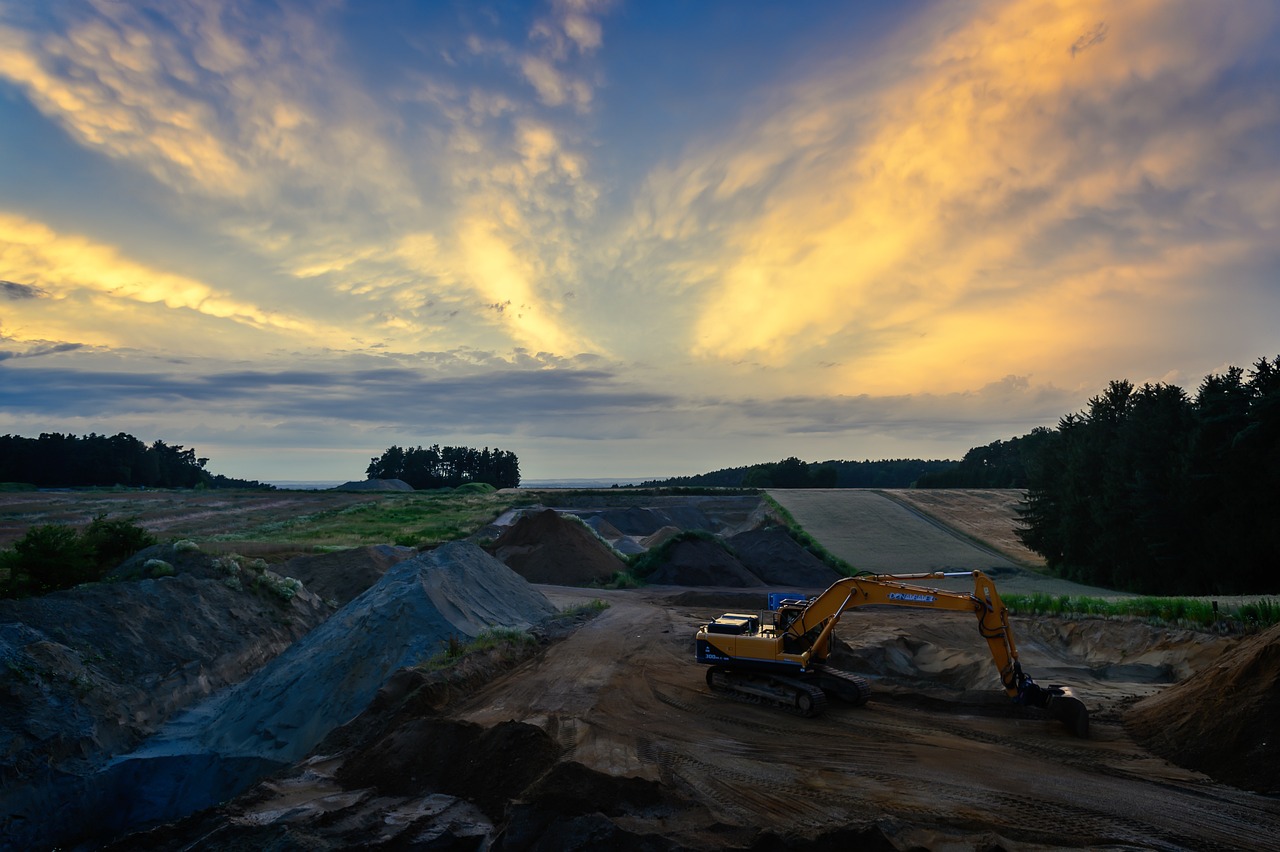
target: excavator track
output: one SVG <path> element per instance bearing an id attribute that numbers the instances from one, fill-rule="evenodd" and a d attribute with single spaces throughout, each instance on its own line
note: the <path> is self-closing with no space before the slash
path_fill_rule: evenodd
<path id="1" fill-rule="evenodd" d="M 827 704 L 827 695 L 820 686 L 795 678 L 758 673 L 734 671 L 721 666 L 713 666 L 706 671 L 706 682 L 712 692 L 739 701 L 776 707 L 803 717 L 813 717 L 819 715 Z"/>
<path id="2" fill-rule="evenodd" d="M 864 706 L 871 695 L 871 686 L 869 681 L 860 675 L 825 664 L 815 667 L 818 677 L 818 682 L 824 691 L 841 699 L 855 706 Z"/>

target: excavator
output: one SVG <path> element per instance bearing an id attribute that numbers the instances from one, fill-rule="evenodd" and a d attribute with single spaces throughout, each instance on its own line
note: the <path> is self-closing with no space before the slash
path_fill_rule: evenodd
<path id="1" fill-rule="evenodd" d="M 1088 711 L 1066 686 L 1041 687 L 1022 671 L 1008 613 L 990 577 L 978 570 L 970 572 L 938 572 L 907 574 L 862 574 L 837 581 L 819 595 L 808 598 L 771 594 L 769 611 L 757 613 L 727 613 L 702 626 L 696 636 L 696 662 L 707 664 L 706 681 L 711 691 L 741 700 L 776 706 L 806 717 L 818 715 L 832 696 L 860 706 L 866 703 L 871 691 L 867 679 L 827 664 L 833 632 L 844 611 L 857 607 L 884 605 L 974 613 L 980 636 L 987 641 L 1006 694 L 1017 704 L 1044 709 L 1078 737 L 1088 737 Z M 975 587 L 971 594 L 903 582 L 972 575 Z"/>

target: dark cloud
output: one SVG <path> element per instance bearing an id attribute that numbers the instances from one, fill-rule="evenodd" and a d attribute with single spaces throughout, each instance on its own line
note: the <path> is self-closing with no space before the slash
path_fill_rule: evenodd
<path id="1" fill-rule="evenodd" d="M 247 432 L 237 431 L 236 443 L 275 445 L 291 434 L 297 441 L 312 433 L 349 434 L 376 432 L 438 436 L 480 434 L 554 440 L 703 442 L 720 450 L 739 440 L 793 440 L 797 446 L 849 446 L 845 457 L 863 457 L 854 446 L 875 435 L 955 443 L 964 449 L 1023 434 L 1038 425 L 1050 425 L 1082 403 L 1060 389 L 1030 385 L 1024 377 L 1012 377 L 970 393 L 941 395 L 756 398 L 687 397 L 639 388 L 606 369 L 499 369 L 449 376 L 401 367 L 348 370 L 236 370 L 188 376 L 163 372 L 137 373 L 0 366 L 5 412 L 53 423 L 61 418 L 90 417 L 98 421 L 133 417 L 187 419 L 191 413 L 216 413 L 219 417 L 244 418 Z M 265 433 L 250 423 L 274 422 Z"/>
<path id="2" fill-rule="evenodd" d="M 1100 22 L 1094 28 L 1080 36 L 1071 46 L 1069 51 L 1073 58 L 1082 52 L 1106 40 L 1108 32 L 1108 28 L 1105 22 Z"/>
<path id="3" fill-rule="evenodd" d="M 5 280 L 0 280 L 0 297 L 16 301 L 44 297 L 48 294 L 40 288 L 31 285 L 27 285 Z"/>
<path id="4" fill-rule="evenodd" d="M 22 358 L 32 358 L 57 353 L 73 351 L 82 348 L 84 344 L 70 343 L 39 345 L 25 351 L 5 350 L 0 350 L 0 361 Z"/>
<path id="5" fill-rule="evenodd" d="M 311 370 L 271 371 L 233 371 L 191 376 L 159 373 L 136 373 L 27 368 L 2 370 L 7 410 L 56 417 L 91 415 L 99 418 L 141 412 L 170 412 L 206 408 L 222 413 L 300 421 L 314 420 L 343 421 L 362 426 L 398 426 L 421 430 L 481 428 L 544 431 L 549 423 L 569 424 L 582 418 L 613 417 L 673 406 L 671 397 L 630 388 L 611 372 L 600 370 L 500 370 L 460 377 L 440 377 L 398 367 L 342 372 Z"/>

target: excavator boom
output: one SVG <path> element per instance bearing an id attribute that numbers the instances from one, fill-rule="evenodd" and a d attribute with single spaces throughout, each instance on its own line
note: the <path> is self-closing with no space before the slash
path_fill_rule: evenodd
<path id="1" fill-rule="evenodd" d="M 865 703 L 870 686 L 859 676 L 827 666 L 833 632 L 845 610 L 865 606 L 895 606 L 974 613 L 978 621 L 979 635 L 986 641 L 1006 693 L 1016 703 L 1043 708 L 1078 736 L 1088 736 L 1087 708 L 1064 686 L 1041 687 L 1022 671 L 1008 613 L 991 578 L 979 570 L 955 575 L 941 572 L 895 575 L 862 575 L 839 580 L 821 594 L 808 600 L 783 600 L 776 610 L 756 615 L 730 613 L 703 626 L 696 636 L 698 661 L 712 666 L 706 680 L 713 690 L 752 700 L 778 704 L 807 716 L 819 712 L 828 692 L 860 704 Z M 972 575 L 975 591 L 966 593 L 917 585 L 909 581 Z"/>

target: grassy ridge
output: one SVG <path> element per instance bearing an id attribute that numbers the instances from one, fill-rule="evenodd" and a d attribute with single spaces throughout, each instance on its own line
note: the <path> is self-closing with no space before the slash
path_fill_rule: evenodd
<path id="1" fill-rule="evenodd" d="M 1234 630 L 1250 631 L 1280 623 L 1280 600 L 1264 598 L 1249 602 L 1217 606 L 1211 598 L 1165 597 L 1139 597 L 1112 599 L 1037 593 L 1032 595 L 1010 594 L 1001 597 L 1012 613 L 1023 615 L 1048 615 L 1061 616 L 1078 615 L 1137 618 L 1199 629 L 1212 628 L 1223 624 Z"/>

